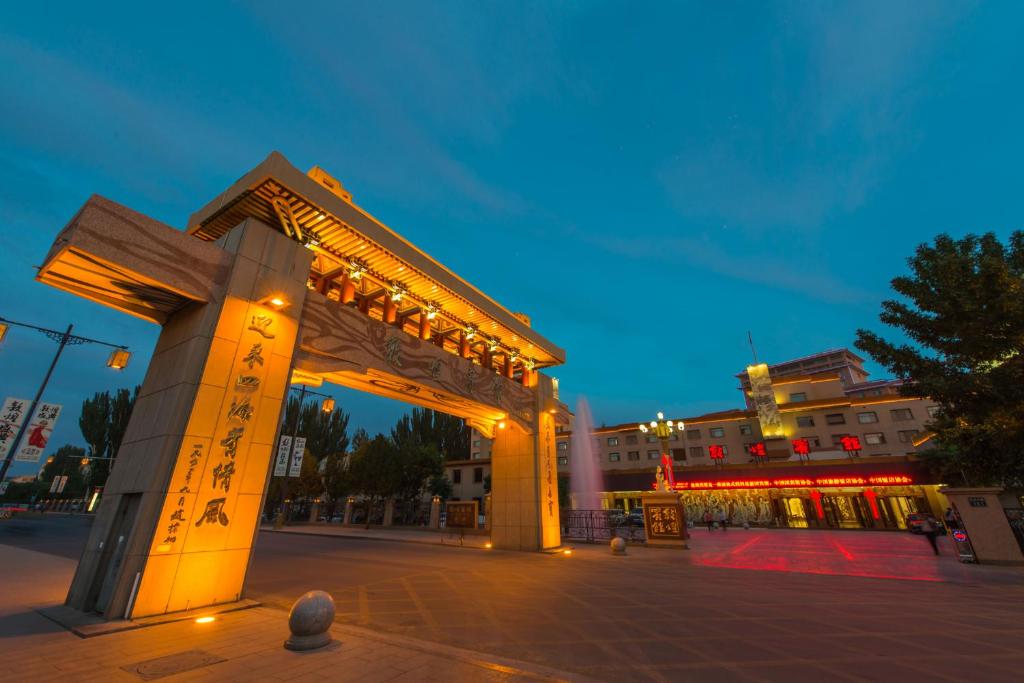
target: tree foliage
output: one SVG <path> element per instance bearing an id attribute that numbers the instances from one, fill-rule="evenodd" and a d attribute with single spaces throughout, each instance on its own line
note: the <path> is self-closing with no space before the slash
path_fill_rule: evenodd
<path id="1" fill-rule="evenodd" d="M 83 402 L 79 422 L 81 432 L 88 446 L 88 457 L 97 459 L 90 462 L 90 486 L 101 486 L 105 484 L 125 434 L 140 387 L 136 386 L 132 391 L 126 388 L 119 389 L 112 395 L 107 391 L 95 393 L 92 398 L 87 399 Z"/>
<path id="2" fill-rule="evenodd" d="M 929 423 L 938 447 L 927 457 L 939 476 L 951 484 L 1024 486 L 1024 460 L 1019 449 L 1024 440 L 1024 232 L 1015 231 L 1005 246 L 993 233 L 956 240 L 941 234 L 932 244 L 921 244 L 908 262 L 912 273 L 892 279 L 892 288 L 905 299 L 883 301 L 880 321 L 901 331 L 907 341 L 889 341 L 870 331 L 858 329 L 856 346 L 906 382 L 903 393 L 930 397 L 941 406 L 940 414 Z"/>
<path id="3" fill-rule="evenodd" d="M 462 419 L 445 413 L 423 408 L 414 408 L 411 413 L 403 416 L 392 429 L 392 439 L 400 445 L 414 439 L 423 445 L 432 446 L 446 460 L 461 460 L 469 457 L 470 441 L 470 429 Z"/>
<path id="4" fill-rule="evenodd" d="M 322 410 L 318 402 L 305 402 L 300 413 L 298 397 L 290 397 L 286 409 L 283 434 L 291 434 L 295 431 L 296 419 L 298 428 L 297 435 L 306 437 L 306 447 L 310 455 L 318 462 L 328 455 L 345 453 L 349 447 L 349 438 L 347 432 L 349 416 L 342 408 L 336 407 L 329 413 Z"/>
<path id="5" fill-rule="evenodd" d="M 82 460 L 86 455 L 86 450 L 80 447 L 68 444 L 61 447 L 49 458 L 40 473 L 39 478 L 46 485 L 43 496 L 48 497 L 49 487 L 55 477 L 65 475 L 69 477 L 59 497 L 66 499 L 82 497 L 86 491 L 86 486 L 94 483 L 86 481 L 89 476 L 89 468 L 94 467 L 93 462 L 83 467 Z"/>

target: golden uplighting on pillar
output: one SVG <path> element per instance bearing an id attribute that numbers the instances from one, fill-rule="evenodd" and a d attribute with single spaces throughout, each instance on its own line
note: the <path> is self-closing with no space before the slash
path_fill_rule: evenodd
<path id="1" fill-rule="evenodd" d="M 321 408 L 324 413 L 332 413 L 335 407 L 335 399 L 328 397 L 323 400 Z"/>
<path id="2" fill-rule="evenodd" d="M 268 301 L 269 305 L 277 309 L 283 308 L 286 302 L 280 297 L 275 296 Z"/>
<path id="3" fill-rule="evenodd" d="M 200 624 L 204 624 L 214 622 L 217 618 L 213 616 L 204 616 L 195 619 L 195 623 Z"/>
<path id="4" fill-rule="evenodd" d="M 485 543 L 484 546 L 487 549 L 491 549 L 492 547 L 492 543 L 489 541 Z"/>
<path id="5" fill-rule="evenodd" d="M 564 549 L 561 553 L 565 556 L 571 556 L 572 554 L 572 550 L 570 549 Z"/>
<path id="6" fill-rule="evenodd" d="M 504 421 L 499 421 L 497 426 L 498 426 L 499 429 L 505 429 L 506 427 L 506 422 Z"/>
<path id="7" fill-rule="evenodd" d="M 125 368 L 130 360 L 131 354 L 127 349 L 115 349 L 108 358 L 107 365 L 109 367 L 116 370 L 121 370 Z"/>

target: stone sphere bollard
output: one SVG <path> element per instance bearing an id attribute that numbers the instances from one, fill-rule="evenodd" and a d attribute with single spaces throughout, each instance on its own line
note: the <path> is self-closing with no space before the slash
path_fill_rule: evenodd
<path id="1" fill-rule="evenodd" d="M 329 644 L 332 640 L 329 630 L 335 617 L 335 606 L 332 596 L 324 591 L 317 590 L 304 593 L 293 605 L 289 614 L 289 626 L 292 636 L 284 643 L 285 649 L 301 651 L 316 649 Z"/>
<path id="2" fill-rule="evenodd" d="M 626 555 L 626 543 L 624 539 L 620 537 L 613 537 L 610 542 L 610 548 L 613 555 Z"/>

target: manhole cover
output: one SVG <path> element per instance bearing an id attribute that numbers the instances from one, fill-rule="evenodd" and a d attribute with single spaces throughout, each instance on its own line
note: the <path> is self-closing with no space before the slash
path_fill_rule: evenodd
<path id="1" fill-rule="evenodd" d="M 215 655 L 198 650 L 190 650 L 133 664 L 121 668 L 124 670 L 137 675 L 144 680 L 153 680 L 218 663 L 226 660 Z"/>

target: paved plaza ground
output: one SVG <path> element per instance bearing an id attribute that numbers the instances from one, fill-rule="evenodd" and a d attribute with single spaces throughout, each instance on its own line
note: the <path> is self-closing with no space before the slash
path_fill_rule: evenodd
<path id="1" fill-rule="evenodd" d="M 216 638 L 197 633 L 194 623 L 167 625 L 84 641 L 53 630 L 11 638 L 6 628 L 0 646 L 9 653 L 16 642 L 19 663 L 32 645 L 39 658 L 63 658 L 69 650 L 116 653 L 122 663 L 195 647 L 219 653 L 229 661 L 175 677 L 253 680 L 262 661 L 282 661 L 283 611 L 304 589 L 328 589 L 337 600 L 339 648 L 322 659 L 349 657 L 350 666 L 389 665 L 377 678 L 339 678 L 351 670 L 339 665 L 322 666 L 320 680 L 430 680 L 423 675 L 451 681 L 576 676 L 612 681 L 1017 681 L 1024 670 L 1024 569 L 963 565 L 956 560 L 947 541 L 936 559 L 923 538 L 903 533 L 795 531 L 695 531 L 690 552 L 631 548 L 628 557 L 613 557 L 601 546 L 576 546 L 571 556 L 497 552 L 471 547 L 443 547 L 427 535 L 428 544 L 308 535 L 318 529 L 298 527 L 283 533 L 261 532 L 247 586 L 248 596 L 265 604 L 216 622 Z M 9 556 L 34 543 L 32 555 L 62 566 L 51 576 L 36 576 L 31 584 L 66 584 L 72 562 L 53 555 L 55 548 L 25 532 L 12 538 L 1 532 L 0 551 L 6 567 Z M 307 673 L 282 665 L 265 673 L 278 678 Z M 319 666 L 314 655 L 292 655 L 304 667 Z M 417 666 L 404 671 L 390 665 L 416 657 Z M 58 601 L 63 585 L 43 597 Z M 251 641 L 254 654 L 237 648 Z M 97 655 L 103 663 L 116 655 Z"/>

